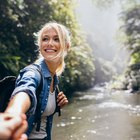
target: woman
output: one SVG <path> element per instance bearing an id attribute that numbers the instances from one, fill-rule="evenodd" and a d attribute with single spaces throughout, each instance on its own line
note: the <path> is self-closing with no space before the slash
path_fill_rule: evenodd
<path id="1" fill-rule="evenodd" d="M 65 26 L 62 25 L 54 22 L 52 22 L 44 25 L 41 30 L 37 33 L 37 44 L 39 47 L 40 54 L 40 58 L 35 62 L 35 65 L 40 68 L 40 72 L 38 72 L 38 70 L 27 67 L 22 70 L 21 70 L 16 83 L 16 87 L 12 95 L 14 95 L 13 96 L 6 110 L 6 112 L 19 114 L 24 113 L 26 113 L 29 118 L 28 123 L 29 127 L 27 133 L 29 137 L 29 139 L 34 139 L 32 140 L 38 139 L 51 140 L 51 132 L 53 116 L 55 112 L 56 112 L 62 107 L 68 103 L 68 101 L 66 97 L 63 92 L 56 93 L 58 92 L 57 86 L 58 84 L 58 77 L 63 71 L 65 66 L 64 59 L 70 47 L 71 41 L 70 43 L 70 38 L 69 33 Z M 35 112 L 37 103 L 37 99 L 36 95 L 37 89 L 40 84 L 42 80 L 43 82 L 42 90 L 40 94 L 39 100 L 41 100 L 41 105 L 40 109 L 41 117 L 41 124 L 39 125 L 35 123 L 37 113 Z M 39 119 L 38 115 L 37 116 Z"/>

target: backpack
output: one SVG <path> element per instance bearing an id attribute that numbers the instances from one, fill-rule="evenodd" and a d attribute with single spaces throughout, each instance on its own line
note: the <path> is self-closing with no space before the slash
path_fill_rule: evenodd
<path id="1" fill-rule="evenodd" d="M 4 112 L 7 106 L 10 99 L 12 93 L 15 87 L 16 77 L 17 76 L 8 76 L 4 77 L 1 81 L 0 79 L 0 112 Z"/>
<path id="2" fill-rule="evenodd" d="M 0 79 L 0 112 L 4 112 L 7 107 L 10 100 L 11 95 L 13 91 L 15 88 L 15 84 L 17 77 L 15 76 L 8 76 L 4 77 L 1 81 Z M 43 83 L 41 71 L 39 67 L 35 64 L 30 64 L 32 65 L 26 66 L 30 69 L 33 69 L 38 71 L 40 73 L 41 77 L 41 81 L 39 87 L 37 89 L 37 100 L 39 100 L 39 95 L 42 89 Z M 38 106 L 40 107 L 39 103 Z M 39 110 L 39 108 L 36 109 Z"/>

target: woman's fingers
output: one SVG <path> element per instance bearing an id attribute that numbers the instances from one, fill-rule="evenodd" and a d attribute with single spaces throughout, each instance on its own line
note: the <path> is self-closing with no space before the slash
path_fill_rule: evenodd
<path id="1" fill-rule="evenodd" d="M 64 105 L 68 104 L 68 100 L 65 98 L 66 99 L 62 99 L 58 104 L 59 107 L 60 105 L 61 109 Z"/>
<path id="2" fill-rule="evenodd" d="M 62 92 L 60 92 L 57 97 L 58 106 L 62 107 L 61 108 L 65 105 L 68 104 L 68 100 L 64 93 Z"/>

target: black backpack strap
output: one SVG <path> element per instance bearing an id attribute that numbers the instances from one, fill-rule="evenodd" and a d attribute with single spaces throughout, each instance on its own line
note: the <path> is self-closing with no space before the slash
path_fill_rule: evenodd
<path id="1" fill-rule="evenodd" d="M 58 116 L 61 116 L 61 112 L 60 105 L 59 107 L 57 103 L 56 106 L 56 112 L 58 112 Z M 59 92 L 60 92 L 59 87 L 57 84 L 56 88 L 57 96 Z M 57 99 L 57 98 L 56 97 L 56 99 Z"/>

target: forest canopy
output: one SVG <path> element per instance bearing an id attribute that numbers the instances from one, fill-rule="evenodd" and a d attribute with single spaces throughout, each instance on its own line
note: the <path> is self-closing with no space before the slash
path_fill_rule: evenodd
<path id="1" fill-rule="evenodd" d="M 37 47 L 34 43 L 35 39 L 33 34 L 37 32 L 41 27 L 43 25 L 47 22 L 52 21 L 56 21 L 65 25 L 70 29 L 72 38 L 72 47 L 66 61 L 66 69 L 63 75 L 66 77 L 60 78 L 61 84 L 64 90 L 69 88 L 69 91 L 81 90 L 86 89 L 94 85 L 94 73 L 95 69 L 94 64 L 94 59 L 91 48 L 90 48 L 81 32 L 74 13 L 74 7 L 75 3 L 70 0 L 60 0 L 62 1 L 54 0 L 32 0 L 34 1 L 28 0 L 5 0 L 1 1 L 0 10 L 1 14 L 0 15 L 0 49 L 0 79 L 7 75 L 17 75 L 20 69 L 29 64 L 35 61 L 38 55 Z"/>

